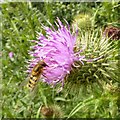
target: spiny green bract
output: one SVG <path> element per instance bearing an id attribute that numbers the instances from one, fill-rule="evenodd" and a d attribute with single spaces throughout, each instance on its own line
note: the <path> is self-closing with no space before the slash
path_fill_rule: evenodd
<path id="1" fill-rule="evenodd" d="M 79 14 L 74 17 L 72 25 L 76 27 L 78 26 L 78 29 L 82 29 L 82 31 L 85 30 L 89 30 L 93 27 L 92 24 L 92 18 L 90 14 L 86 13 L 85 14 L 81 13 L 83 14 Z"/>
<path id="2" fill-rule="evenodd" d="M 66 83 L 66 87 L 70 89 L 72 92 L 76 91 L 78 92 L 82 85 L 88 86 L 91 85 L 91 86 L 95 84 L 100 87 L 102 88 L 103 81 L 106 82 L 110 83 L 110 81 L 114 81 L 112 82 L 118 81 L 117 77 L 116 76 L 115 71 L 117 71 L 117 66 L 118 60 L 115 59 L 118 54 L 118 50 L 115 44 L 108 38 L 104 38 L 101 31 L 100 33 L 99 30 L 98 32 L 99 28 L 96 32 L 95 30 L 92 32 L 85 32 L 85 33 L 81 31 L 80 30 L 79 35 L 76 45 L 77 43 L 77 47 L 76 50 L 79 51 L 83 45 L 86 48 L 83 50 L 83 54 L 88 60 L 91 59 L 97 58 L 101 56 L 101 58 L 92 62 L 84 61 L 84 65 L 77 63 L 75 64 L 79 67 L 75 68 L 73 66 L 73 70 L 72 70 L 70 75 L 67 76 Z M 86 89 L 87 91 L 87 88 Z"/>

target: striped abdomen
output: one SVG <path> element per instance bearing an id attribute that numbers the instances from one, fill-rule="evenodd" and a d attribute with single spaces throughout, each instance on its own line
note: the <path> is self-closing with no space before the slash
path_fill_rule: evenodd
<path id="1" fill-rule="evenodd" d="M 39 79 L 41 74 L 42 74 L 43 70 L 43 68 L 47 66 L 47 64 L 43 61 L 39 61 L 33 68 L 31 73 L 29 82 L 27 86 L 31 89 L 33 90 Z"/>

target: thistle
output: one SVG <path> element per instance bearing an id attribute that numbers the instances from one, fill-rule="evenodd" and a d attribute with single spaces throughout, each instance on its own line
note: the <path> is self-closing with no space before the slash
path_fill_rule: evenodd
<path id="1" fill-rule="evenodd" d="M 106 27 L 103 33 L 104 36 L 112 39 L 113 40 L 120 40 L 120 29 L 116 27 L 111 26 L 107 26 L 109 27 Z"/>
<path id="2" fill-rule="evenodd" d="M 79 29 L 86 30 L 90 30 L 91 27 L 92 29 L 92 21 L 91 23 L 92 19 L 91 20 L 92 17 L 88 14 L 79 14 L 74 17 L 72 25 L 75 27 L 78 27 Z"/>
<path id="3" fill-rule="evenodd" d="M 89 85 L 91 83 L 96 83 L 96 82 L 102 86 L 101 80 L 109 82 L 110 79 L 111 81 L 111 74 L 115 74 L 114 73 L 115 68 L 111 64 L 116 63 L 110 60 L 114 59 L 114 55 L 116 55 L 116 49 L 109 40 L 110 39 L 103 38 L 101 34 L 97 31 L 89 32 L 85 32 L 79 31 L 79 35 L 77 39 L 77 37 L 78 33 L 76 29 L 75 33 L 74 33 L 70 31 L 70 27 L 68 23 L 66 21 L 67 25 L 68 26 L 64 26 L 61 21 L 58 19 L 56 24 L 57 28 L 56 30 L 51 24 L 51 28 L 44 26 L 43 27 L 46 33 L 46 35 L 39 33 L 37 40 L 32 41 L 37 43 L 38 44 L 32 47 L 34 51 L 29 52 L 34 58 L 30 61 L 29 68 L 28 72 L 30 72 L 32 67 L 39 61 L 42 60 L 46 63 L 48 67 L 43 71 L 42 76 L 43 77 L 42 82 L 48 83 L 48 84 L 52 86 L 56 86 L 58 83 L 62 83 L 62 89 L 64 85 L 65 82 L 65 88 L 67 88 L 73 91 L 76 91 L 72 89 L 73 87 L 77 90 L 79 90 L 81 84 L 84 83 L 85 85 Z M 83 48 L 84 45 L 84 50 Z"/>
<path id="4" fill-rule="evenodd" d="M 81 49 L 83 45 L 85 48 L 81 54 L 81 55 L 85 55 L 86 60 L 84 59 L 83 58 L 84 64 L 82 64 L 78 62 L 75 64 L 79 65 L 78 67 L 73 69 L 67 79 L 66 82 L 65 86 L 68 88 L 69 93 L 75 92 L 75 90 L 77 94 L 79 90 L 84 86 L 86 88 L 83 90 L 87 90 L 86 86 L 87 87 L 90 87 L 92 90 L 98 88 L 98 87 L 103 89 L 103 85 L 102 87 L 103 82 L 110 83 L 110 81 L 114 82 L 118 80 L 117 77 L 119 77 L 115 73 L 117 70 L 117 62 L 119 61 L 115 60 L 116 55 L 117 57 L 118 51 L 116 45 L 109 41 L 109 38 L 103 38 L 102 36 L 102 32 L 96 31 L 95 30 L 90 32 L 84 32 L 81 30 L 80 32 L 79 30 L 79 35 L 77 39 L 76 45 L 76 49 L 77 51 Z M 101 58 L 95 60 L 94 58 Z M 99 57 L 100 56 L 102 57 Z"/>
<path id="5" fill-rule="evenodd" d="M 59 118 L 63 117 L 63 113 L 60 107 L 56 105 L 49 105 L 48 107 L 44 106 L 41 107 L 40 112 L 44 119 L 45 118 Z"/>
<path id="6" fill-rule="evenodd" d="M 58 27 L 57 30 L 51 25 L 51 28 L 44 26 L 43 27 L 46 33 L 46 36 L 40 33 L 39 34 L 37 40 L 38 38 L 38 41 L 36 40 L 33 41 L 37 43 L 37 45 L 33 46 L 33 51 L 30 51 L 29 54 L 34 57 L 30 62 L 28 72 L 30 73 L 31 72 L 31 68 L 33 68 L 38 61 L 42 60 L 46 63 L 48 67 L 44 70 L 42 74 L 43 78 L 43 82 L 45 82 L 51 85 L 52 86 L 54 86 L 59 83 L 62 83 L 62 87 L 63 86 L 65 78 L 70 72 L 71 71 L 75 61 L 79 61 L 79 62 L 83 63 L 82 60 L 84 58 L 84 54 L 83 56 L 80 55 L 81 51 L 79 51 L 75 53 L 74 50 L 75 45 L 76 41 L 77 31 L 74 33 L 70 31 L 70 27 L 68 23 L 66 21 L 67 26 L 64 26 L 58 18 L 57 21 L 56 26 Z"/>

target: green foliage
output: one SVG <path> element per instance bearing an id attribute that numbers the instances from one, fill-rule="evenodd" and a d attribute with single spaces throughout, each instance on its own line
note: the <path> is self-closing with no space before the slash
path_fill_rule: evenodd
<path id="1" fill-rule="evenodd" d="M 119 99 L 120 101 L 119 92 L 119 88 L 120 82 L 118 78 L 119 70 L 117 61 L 119 57 L 117 53 L 119 46 L 118 41 L 111 42 L 108 39 L 101 42 L 102 38 L 99 27 L 95 30 L 93 29 L 97 26 L 103 27 L 107 23 L 118 23 L 119 17 L 120 16 L 118 13 L 119 7 L 118 3 L 64 3 L 60 2 L 52 3 L 30 3 L 16 2 L 10 3 L 2 4 L 2 68 L 2 74 L 0 71 L 0 76 L 2 76 L 2 98 L 0 102 L 2 103 L 2 118 L 42 118 L 40 111 L 42 105 L 47 106 L 53 106 L 51 107 L 59 110 L 58 114 L 62 113 L 61 117 L 72 118 L 87 118 L 91 117 L 100 118 L 104 117 L 107 118 L 120 118 L 119 110 L 120 108 Z M 25 71 L 27 70 L 27 62 L 30 58 L 28 51 L 33 43 L 30 41 L 36 39 L 37 32 L 44 32 L 42 29 L 41 24 L 48 25 L 47 21 L 51 21 L 52 25 L 58 16 L 63 22 L 64 17 L 71 24 L 73 19 L 76 15 L 84 13 L 88 13 L 94 16 L 95 23 L 91 31 L 87 32 L 83 31 L 79 33 L 78 41 L 77 46 L 77 50 L 81 48 L 83 44 L 87 45 L 87 49 L 83 52 L 87 58 L 95 58 L 103 55 L 106 57 L 92 63 L 85 62 L 85 66 L 81 66 L 81 68 L 73 69 L 72 74 L 71 73 L 68 80 L 67 87 L 66 84 L 60 94 L 55 91 L 59 88 L 51 88 L 47 85 L 43 83 L 39 83 L 35 91 L 30 93 L 27 88 L 20 87 L 20 84 L 26 79 L 27 75 Z M 80 84 L 73 83 L 74 79 L 76 83 L 76 75 L 78 80 L 81 79 Z M 13 52 L 13 58 L 8 57 L 10 52 Z M 96 73 L 97 70 L 102 71 L 96 74 Z M 94 80 L 93 74 L 96 75 Z M 80 71 L 78 77 L 77 72 Z M 107 15 L 105 14 L 107 11 Z M 92 81 L 95 80 L 95 82 Z M 1 91 L 1 85 L 0 88 Z"/>
<path id="2" fill-rule="evenodd" d="M 3 42 L 3 49 L 2 54 L 3 54 L 2 58 L 3 68 L 3 92 L 3 105 L 4 105 L 2 109 L 3 111 L 3 116 L 6 117 L 23 117 L 21 116 L 27 117 L 27 114 L 29 115 L 31 115 L 29 113 L 30 111 L 28 109 L 28 113 L 24 114 L 23 111 L 28 108 L 29 109 L 32 109 L 29 107 L 33 105 L 32 101 L 29 103 L 28 101 L 24 101 L 20 100 L 23 96 L 24 98 L 25 93 L 21 93 L 24 91 L 19 91 L 19 84 L 23 81 L 24 81 L 26 77 L 26 73 L 25 72 L 27 68 L 26 67 L 27 63 L 24 63 L 30 58 L 28 54 L 28 51 L 30 47 L 31 43 L 31 42 L 28 41 L 31 40 L 36 39 L 36 31 L 41 32 L 40 27 L 41 29 L 41 24 L 39 23 L 43 20 L 44 21 L 43 15 L 36 9 L 32 7 L 31 3 L 26 3 L 28 4 L 22 3 L 8 3 L 2 5 L 3 13 L 3 28 L 2 32 Z M 9 52 L 13 52 L 14 55 L 13 58 L 9 58 Z M 7 85 L 7 89 L 6 87 Z M 12 114 L 11 112 L 12 110 Z"/>
<path id="3" fill-rule="evenodd" d="M 101 4 L 94 9 L 95 13 L 97 11 L 96 15 L 95 20 L 97 24 L 98 25 L 103 27 L 107 25 L 112 24 L 115 26 L 116 26 L 120 27 L 120 25 L 118 26 L 119 21 L 120 23 L 120 12 L 119 14 L 120 8 L 120 3 L 118 2 L 113 1 L 111 2 L 101 2 Z"/>
<path id="4" fill-rule="evenodd" d="M 76 15 L 80 13 L 87 13 L 85 12 L 89 13 L 87 12 L 91 13 L 93 11 L 89 8 L 95 7 L 96 3 L 89 3 L 91 4 L 82 2 L 81 3 L 79 2 L 80 3 L 74 2 L 64 2 L 66 3 L 61 2 L 45 3 L 47 2 L 43 3 L 33 3 L 33 6 L 37 7 L 40 11 L 42 13 L 47 16 L 47 19 L 51 22 L 53 23 L 56 18 L 56 17 L 63 18 L 64 15 L 64 19 L 65 19 L 70 23 L 72 22 L 74 15 Z M 61 21 L 64 21 L 62 18 Z"/>

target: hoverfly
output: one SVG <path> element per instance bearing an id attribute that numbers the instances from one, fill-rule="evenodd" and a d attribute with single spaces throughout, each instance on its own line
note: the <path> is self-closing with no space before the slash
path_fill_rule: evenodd
<path id="1" fill-rule="evenodd" d="M 27 85 L 27 87 L 31 89 L 32 91 L 34 89 L 42 73 L 44 69 L 44 67 L 49 66 L 43 61 L 39 61 L 33 68 L 30 74 L 29 81 Z"/>

